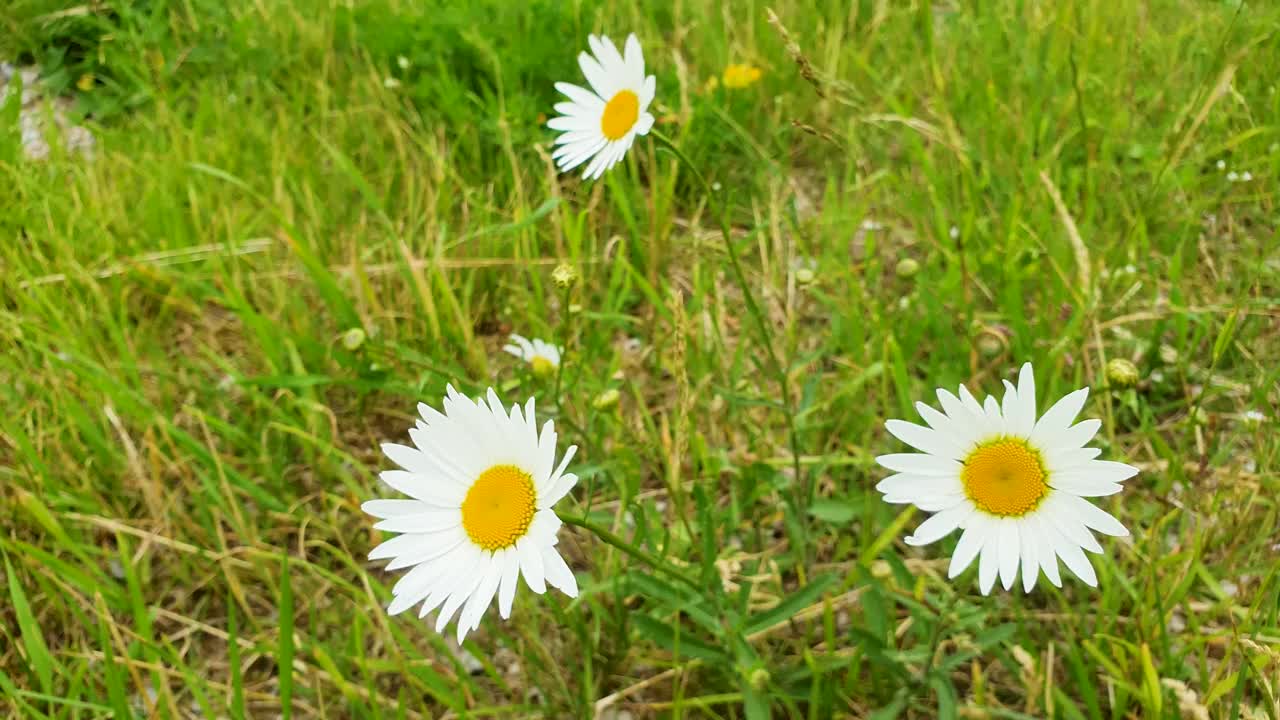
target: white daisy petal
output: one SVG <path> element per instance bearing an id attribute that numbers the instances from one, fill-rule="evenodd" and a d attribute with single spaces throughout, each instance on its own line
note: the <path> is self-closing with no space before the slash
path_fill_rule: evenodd
<path id="1" fill-rule="evenodd" d="M 1047 431 L 1043 434 L 1050 437 L 1046 437 L 1041 440 L 1036 437 L 1034 432 L 1031 442 L 1061 450 L 1072 450 L 1081 448 L 1093 438 L 1101 427 L 1101 420 L 1091 419 L 1080 422 L 1063 431 L 1051 434 Z"/>
<path id="2" fill-rule="evenodd" d="M 1095 553 L 1102 553 L 1102 548 L 1084 524 L 1082 520 L 1075 515 L 1073 508 L 1065 503 L 1066 493 L 1056 493 L 1047 498 L 1043 504 L 1047 507 L 1043 516 L 1047 525 L 1055 529 L 1059 535 L 1073 546 L 1083 548 Z"/>
<path id="3" fill-rule="evenodd" d="M 546 582 L 570 597 L 578 597 L 578 588 L 576 578 L 560 554 L 554 547 L 544 547 L 542 549 L 542 556 Z"/>
<path id="4" fill-rule="evenodd" d="M 984 543 L 979 555 L 979 580 L 980 590 L 983 595 L 988 595 L 994 586 L 998 571 L 999 563 L 999 538 L 998 525 L 993 524 L 989 529 L 984 538 Z"/>
<path id="5" fill-rule="evenodd" d="M 882 480 L 875 486 L 876 490 L 887 495 L 925 496 L 943 494 L 963 494 L 963 489 L 958 473 L 953 476 L 929 476 L 906 473 L 897 473 Z"/>
<path id="6" fill-rule="evenodd" d="M 968 527 L 964 529 L 952 557 L 948 571 L 948 578 L 954 578 L 963 572 L 973 561 L 978 555 L 984 545 L 991 526 L 985 515 L 975 514 Z"/>
<path id="7" fill-rule="evenodd" d="M 624 50 L 624 62 L 629 75 L 629 79 L 635 82 L 643 82 L 644 74 L 644 63 L 643 54 L 637 37 L 633 32 L 626 38 Z"/>
<path id="8" fill-rule="evenodd" d="M 1093 460 L 1101 454 L 1100 449 L 1087 447 L 1070 450 L 1052 449 L 1041 450 L 1045 463 L 1051 475 L 1089 465 Z"/>
<path id="9" fill-rule="evenodd" d="M 1085 471 L 1089 476 L 1096 480 L 1108 482 L 1122 482 L 1131 478 L 1139 472 L 1138 468 L 1119 462 L 1093 460 L 1086 466 Z"/>
<path id="10" fill-rule="evenodd" d="M 952 495 L 939 495 L 918 497 L 914 497 L 906 501 L 911 503 L 921 510 L 928 512 L 938 512 L 952 508 L 962 504 L 966 507 L 970 507 L 962 494 L 957 493 Z M 885 501 L 889 501 L 887 495 Z"/>
<path id="11" fill-rule="evenodd" d="M 1112 515 L 1084 499 L 1067 494 L 1063 494 L 1060 501 L 1071 506 L 1072 510 L 1082 523 L 1094 530 L 1110 536 L 1123 537 L 1129 535 L 1129 531 Z"/>
<path id="12" fill-rule="evenodd" d="M 1045 433 L 1055 433 L 1067 429 L 1082 409 L 1087 399 L 1090 389 L 1086 387 L 1068 394 L 1052 406 L 1036 423 L 1033 433 L 1033 440 L 1042 441 Z"/>
<path id="13" fill-rule="evenodd" d="M 614 93 L 613 84 L 607 72 L 597 60 L 587 53 L 579 53 L 579 65 L 585 77 L 593 90 L 602 100 L 611 97 Z"/>
<path id="14" fill-rule="evenodd" d="M 923 454 L 907 453 L 900 453 L 878 456 L 876 462 L 889 469 L 898 472 L 930 476 L 945 477 L 958 476 L 962 469 L 961 464 L 953 459 L 943 458 Z"/>
<path id="15" fill-rule="evenodd" d="M 1045 522 L 1037 515 L 1032 514 L 1026 517 L 1026 522 L 1032 529 L 1033 535 L 1036 539 L 1036 549 L 1039 561 L 1039 565 L 1051 583 L 1058 588 L 1062 587 L 1062 583 L 1058 568 L 1058 562 L 1052 538 L 1052 531 L 1045 527 Z"/>
<path id="16" fill-rule="evenodd" d="M 1079 547 L 1064 538 L 1056 546 L 1055 550 L 1066 566 L 1080 579 L 1088 585 L 1096 587 L 1098 583 L 1096 574 L 1087 557 Z"/>
<path id="17" fill-rule="evenodd" d="M 1039 539 L 1033 532 L 1027 518 L 1023 518 L 1016 521 L 1019 537 L 1019 546 L 1021 557 L 1021 570 L 1024 593 L 1030 593 L 1036 584 L 1039 574 L 1039 558 L 1037 544 Z"/>
<path id="18" fill-rule="evenodd" d="M 963 448 L 948 436 L 935 430 L 899 420 L 889 420 L 884 424 L 889 433 L 903 442 L 927 454 L 958 460 L 962 459 L 966 453 L 967 448 Z"/>
<path id="19" fill-rule="evenodd" d="M 1007 518 L 1000 520 L 998 531 L 999 571 L 1001 583 L 1006 591 L 1011 589 L 1016 578 L 1020 556 L 1018 527 L 1015 520 Z"/>
<path id="20" fill-rule="evenodd" d="M 1002 435 L 1009 432 L 1009 423 L 1003 413 L 1000 403 L 992 396 L 988 396 L 984 402 L 984 412 L 988 429 L 991 434 L 997 434 Z"/>
<path id="21" fill-rule="evenodd" d="M 458 642 L 461 643 L 467 631 L 477 626 L 479 620 L 487 609 L 498 589 L 504 570 L 502 563 L 495 557 L 491 560 L 482 580 L 477 589 L 466 602 L 457 623 L 458 631 Z"/>
<path id="22" fill-rule="evenodd" d="M 588 90 L 579 86 L 563 82 L 556 82 L 555 88 L 570 99 L 572 105 L 579 108 L 592 109 L 602 112 L 605 103 L 600 97 Z"/>
<path id="23" fill-rule="evenodd" d="M 544 570 L 540 550 L 522 538 L 516 545 L 520 563 L 522 576 L 530 590 L 538 594 L 543 594 L 546 590 L 544 579 Z"/>
<path id="24" fill-rule="evenodd" d="M 403 533 L 382 543 L 370 552 L 370 560 L 391 559 L 388 570 L 410 568 L 393 587 L 388 611 L 395 615 L 421 603 L 419 618 L 439 609 L 434 625 L 439 633 L 455 618 L 458 642 L 479 625 L 496 595 L 501 617 L 508 618 L 521 574 L 534 592 L 544 593 L 548 582 L 571 596 L 577 593 L 576 582 L 556 553 L 557 534 L 562 524 L 551 506 L 572 488 L 578 477 L 567 469 L 576 447 L 566 452 L 563 461 L 555 467 L 556 435 L 549 420 L 540 436 L 536 430 L 534 401 L 506 408 L 492 388 L 479 400 L 468 399 L 449 386 L 441 412 L 422 404 L 418 409 L 422 418 L 410 432 L 414 447 L 389 443 L 382 447 L 388 458 L 404 469 L 387 471 L 380 475 L 386 484 L 414 499 L 377 499 L 366 502 L 361 509 L 378 519 L 375 529 Z M 518 357 L 534 350 L 548 358 L 554 346 L 513 334 L 507 348 Z"/>
<path id="25" fill-rule="evenodd" d="M 934 514 L 918 526 L 914 534 L 904 539 L 908 545 L 918 546 L 930 544 L 940 539 L 960 527 L 965 520 L 974 512 L 973 508 L 967 505 L 960 505 Z"/>
<path id="26" fill-rule="evenodd" d="M 1022 434 L 1029 436 L 1032 432 L 1036 423 L 1036 411 L 1035 382 L 1031 362 L 1023 365 L 1019 374 L 1017 400 L 1019 407 L 1019 420 Z"/>
<path id="27" fill-rule="evenodd" d="M 1064 493 L 1084 497 L 1103 497 L 1113 495 L 1123 491 L 1123 486 L 1116 483 L 1094 481 L 1094 480 L 1063 475 L 1055 475 L 1050 483 L 1054 489 L 1064 491 Z"/>
<path id="28" fill-rule="evenodd" d="M 361 505 L 362 511 L 375 517 L 385 519 L 400 516 L 417 514 L 431 509 L 430 505 L 417 500 L 380 500 L 367 501 Z"/>
<path id="29" fill-rule="evenodd" d="M 520 566 L 518 555 L 514 550 L 508 548 L 500 551 L 502 567 L 502 576 L 498 595 L 500 616 L 504 619 L 509 618 L 518 583 Z"/>

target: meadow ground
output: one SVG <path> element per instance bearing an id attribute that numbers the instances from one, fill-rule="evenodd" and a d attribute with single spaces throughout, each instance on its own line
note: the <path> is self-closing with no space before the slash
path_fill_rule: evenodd
<path id="1" fill-rule="evenodd" d="M 98 141 L 92 161 L 55 149 L 46 162 L 22 160 L 13 101 L 0 112 L 0 690 L 8 717 L 293 717 L 1280 718 L 1280 485 L 1276 415 L 1280 396 L 1280 4 L 1194 0 L 743 2 L 532 1 L 6 0 L 0 10 L 0 58 L 43 65 L 46 90 L 75 97 Z M 365 559 L 381 538 L 359 504 L 383 495 L 381 441 L 404 442 L 418 401 L 438 404 L 448 381 L 473 394 L 492 384 L 510 401 L 532 396 L 578 451 L 579 486 L 561 503 L 701 584 L 692 592 L 580 528 L 562 529 L 560 546 L 583 589 L 578 599 L 521 591 L 509 622 L 491 611 L 462 651 L 423 620 L 384 613 L 394 575 Z M 1025 359 L 1035 362 L 1042 402 L 1086 385 L 1104 456 L 1142 469 L 1119 495 L 1098 500 L 1132 531 L 1093 556 L 1100 583 L 980 595 L 974 571 L 946 580 L 951 539 L 920 549 L 901 542 L 924 514 L 881 501 L 875 456 L 905 449 L 883 427 L 941 386 L 994 393 Z M 649 137 L 600 182 L 557 173 L 549 157 L 555 80 L 582 81 L 575 59 L 592 31 L 620 38 L 634 30 L 658 79 L 657 124 L 718 187 L 770 340 L 751 323 L 713 212 L 692 176 Z M 563 372 L 543 379 L 500 350 L 511 331 L 565 344 Z M 759 81 L 740 89 L 711 82 L 732 62 L 761 68 Z M 1106 377 L 1114 358 L 1132 360 L 1141 379 L 1131 388 Z M 561 262 L 581 276 L 565 291 L 550 276 Z M 788 408 L 768 352 L 785 364 Z"/>

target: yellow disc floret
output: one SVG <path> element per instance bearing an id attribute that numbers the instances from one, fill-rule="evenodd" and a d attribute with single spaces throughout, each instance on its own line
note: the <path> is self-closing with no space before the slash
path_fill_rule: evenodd
<path id="1" fill-rule="evenodd" d="M 604 136 L 611 141 L 620 140 L 629 132 L 636 123 L 639 116 L 639 99 L 635 92 L 628 90 L 621 90 L 610 99 L 605 106 L 601 121 L 601 129 Z"/>
<path id="2" fill-rule="evenodd" d="M 1041 455 L 1023 439 L 1004 437 L 979 445 L 965 458 L 961 478 L 966 495 L 979 509 L 997 516 L 1015 517 L 1025 515 L 1036 508 L 1048 492 L 1047 477 Z"/>
<path id="3" fill-rule="evenodd" d="M 530 474 L 513 465 L 496 465 L 482 472 L 468 491 L 461 507 L 462 525 L 472 542 L 485 550 L 494 551 L 513 546 L 528 531 L 536 510 L 536 491 Z"/>

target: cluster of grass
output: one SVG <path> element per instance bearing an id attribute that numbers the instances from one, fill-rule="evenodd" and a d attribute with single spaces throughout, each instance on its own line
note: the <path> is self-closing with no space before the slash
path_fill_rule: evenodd
<path id="1" fill-rule="evenodd" d="M 0 10 L 0 56 L 39 61 L 60 89 L 92 76 L 79 101 L 100 141 L 97 158 L 23 162 L 10 110 L 0 113 L 0 513 L 0 710 L 14 717 L 623 717 L 1147 717 L 1280 718 L 1280 482 L 1275 418 L 1280 400 L 1280 7 L 1267 3 L 1148 0 L 772 3 L 703 0 L 569 2 L 10 0 Z M 711 588 L 704 596 L 669 582 L 591 535 L 566 528 L 560 543 L 584 590 L 578 599 L 519 597 L 510 622 L 490 616 L 461 651 L 422 622 L 383 613 L 393 578 L 363 559 L 379 539 L 358 504 L 378 494 L 379 442 L 402 441 L 418 401 L 438 399 L 448 381 L 472 393 L 494 384 L 511 400 L 533 394 L 579 451 L 580 485 L 564 503 L 652 554 L 682 565 Z M 1044 398 L 1088 384 L 1105 454 L 1144 471 L 1104 506 L 1133 531 L 1096 560 L 1102 585 L 978 596 L 972 571 L 947 582 L 945 548 L 910 549 L 897 540 L 920 516 L 879 502 L 873 456 L 900 448 L 882 427 L 940 386 L 994 390 L 1023 360 L 1035 361 Z M 639 35 L 658 83 L 658 123 L 726 194 L 734 232 L 793 391 L 799 458 L 792 457 L 779 389 L 728 269 L 717 225 L 692 178 L 647 140 L 600 183 L 556 174 L 544 125 L 558 80 L 578 81 L 575 57 L 589 32 Z M 568 349 L 562 378 L 543 382 L 498 351 L 510 332 L 559 339 Z M 732 61 L 760 66 L 762 80 L 743 90 L 708 85 Z M 1103 368 L 1111 358 L 1132 359 L 1143 377 L 1135 388 L 1110 386 Z M 549 278 L 560 261 L 576 267 L 582 281 L 564 293 Z"/>

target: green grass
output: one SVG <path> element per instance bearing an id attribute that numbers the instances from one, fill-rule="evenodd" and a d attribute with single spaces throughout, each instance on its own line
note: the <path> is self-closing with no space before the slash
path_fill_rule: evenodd
<path id="1" fill-rule="evenodd" d="M 1275 420 L 1280 399 L 1280 6 L 1270 3 L 1153 0 L 771 3 L 808 63 L 805 80 L 760 2 L 527 2 L 109 0 L 103 3 L 9 0 L 0 11 L 0 55 L 44 62 L 55 90 L 75 92 L 98 138 L 98 158 L 21 162 L 12 114 L 0 114 L 0 542 L 8 586 L 0 594 L 0 711 L 21 718 L 225 716 L 366 717 L 590 717 L 605 705 L 642 717 L 1179 718 L 1176 679 L 1216 718 L 1280 718 L 1280 449 Z M 380 441 L 404 441 L 417 401 L 438 402 L 447 382 L 474 393 L 494 384 L 510 402 L 533 394 L 578 453 L 580 484 L 562 504 L 699 579 L 696 593 L 575 527 L 560 542 L 583 590 L 578 599 L 520 591 L 510 622 L 491 609 L 462 661 L 427 623 L 383 612 L 394 577 L 364 559 L 380 538 L 358 504 L 379 494 Z M 980 596 L 972 569 L 953 583 L 944 578 L 953 538 L 920 550 L 900 542 L 922 516 L 879 501 L 875 455 L 903 449 L 882 427 L 940 386 L 995 392 L 1025 359 L 1035 362 L 1042 401 L 1088 384 L 1105 456 L 1143 469 L 1107 507 L 1133 532 L 1094 558 L 1101 584 Z M 621 37 L 634 29 L 658 78 L 658 124 L 726 194 L 734 236 L 792 390 L 801 476 L 796 478 L 779 384 L 731 274 L 716 217 L 691 176 L 649 138 L 600 183 L 555 173 L 544 122 L 590 31 Z M 569 348 L 559 393 L 498 350 L 509 332 L 560 339 Z M 705 89 L 730 61 L 759 65 L 764 78 L 746 90 Z M 1110 387 L 1102 369 L 1110 358 L 1133 359 L 1144 379 L 1135 389 Z M 583 279 L 564 296 L 549 277 L 556 263 L 572 263 Z M 797 281 L 797 259 L 815 262 L 815 281 Z"/>

